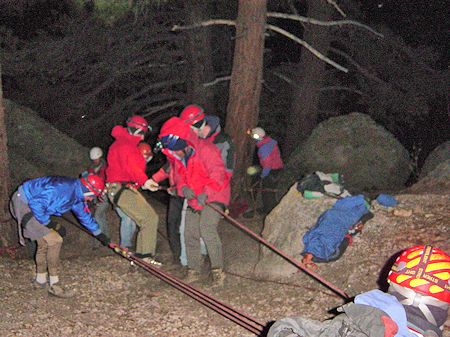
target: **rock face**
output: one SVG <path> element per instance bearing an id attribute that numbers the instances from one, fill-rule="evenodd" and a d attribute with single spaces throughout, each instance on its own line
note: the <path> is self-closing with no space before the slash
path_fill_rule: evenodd
<path id="1" fill-rule="evenodd" d="M 439 166 L 440 164 L 447 163 L 446 165 L 448 166 L 450 162 L 450 141 L 448 141 L 436 147 L 428 156 L 425 161 L 421 171 L 420 177 L 421 179 L 427 176 Z M 440 172 L 440 170 L 433 173 L 434 176 Z M 447 178 L 450 174 L 449 171 L 447 171 Z"/>
<path id="2" fill-rule="evenodd" d="M 19 184 L 25 180 L 45 175 L 60 175 L 76 177 L 86 168 L 89 162 L 88 149 L 82 146 L 73 139 L 57 130 L 30 109 L 16 104 L 9 100 L 5 99 L 4 101 L 8 139 L 8 148 L 12 188 L 15 189 Z"/>
<path id="3" fill-rule="evenodd" d="M 308 140 L 295 151 L 289 160 L 287 167 L 288 174 L 295 178 L 315 171 L 330 172 L 338 172 L 344 175 L 345 185 L 352 193 L 370 190 L 390 190 L 403 187 L 410 174 L 410 160 L 408 152 L 396 139 L 396 138 L 383 127 L 375 123 L 369 116 L 359 113 L 352 113 L 348 115 L 331 118 L 319 124 L 314 130 Z"/>
<path id="4" fill-rule="evenodd" d="M 262 236 L 276 247 L 290 256 L 300 261 L 302 256 L 298 255 L 303 251 L 303 243 L 302 239 L 305 232 L 313 226 L 316 222 L 318 217 L 335 203 L 336 199 L 328 197 L 324 197 L 317 199 L 306 199 L 302 197 L 301 193 L 297 191 L 295 183 L 280 202 L 265 219 Z M 266 248 L 262 248 L 259 262 L 256 266 L 255 271 L 256 275 L 263 275 L 273 277 L 283 277 L 291 275 L 298 270 L 295 266 L 287 262 L 281 257 Z"/>

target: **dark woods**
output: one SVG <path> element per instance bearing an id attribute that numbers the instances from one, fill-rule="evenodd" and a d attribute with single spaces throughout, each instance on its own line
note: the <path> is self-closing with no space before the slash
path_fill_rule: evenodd
<path id="1" fill-rule="evenodd" d="M 111 141 L 109 134 L 112 126 L 123 121 L 125 116 L 136 114 L 144 115 L 156 129 L 168 116 L 177 114 L 184 105 L 193 102 L 204 105 L 211 114 L 219 115 L 224 123 L 229 99 L 229 83 L 233 62 L 233 50 L 237 37 L 234 27 L 218 25 L 173 32 L 173 25 L 187 25 L 210 19 L 236 20 L 239 3 L 227 0 L 205 1 L 114 1 L 115 6 L 105 6 L 109 1 L 2 1 L 0 7 L 0 35 L 4 96 L 33 109 L 61 130 L 87 146 L 98 145 L 107 146 Z M 271 132 L 289 152 L 320 122 L 330 117 L 357 111 L 366 113 L 393 133 L 409 151 L 422 147 L 421 156 L 425 157 L 435 146 L 448 138 L 446 84 L 446 71 L 440 69 L 440 56 L 428 41 L 419 41 L 412 46 L 399 35 L 401 29 L 392 29 L 378 20 L 373 6 L 360 7 L 356 1 L 343 1 L 341 6 L 348 18 L 332 8 L 324 12 L 312 6 L 313 1 L 269 1 L 267 11 L 315 17 L 325 21 L 351 19 L 370 25 L 385 37 L 380 37 L 364 29 L 350 25 L 323 27 L 267 16 L 267 23 L 277 25 L 310 43 L 321 52 L 348 69 L 347 74 L 326 64 L 286 37 L 270 32 L 266 32 L 264 58 L 263 81 L 259 116 L 260 124 Z M 290 134 L 302 135 L 293 140 L 289 138 Z"/>

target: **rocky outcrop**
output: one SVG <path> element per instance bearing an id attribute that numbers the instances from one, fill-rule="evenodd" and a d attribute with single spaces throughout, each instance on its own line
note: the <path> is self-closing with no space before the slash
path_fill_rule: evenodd
<path id="1" fill-rule="evenodd" d="M 283 179 L 284 186 L 289 181 L 289 186 L 300 176 L 316 171 L 329 172 L 337 172 L 343 174 L 346 188 L 353 192 L 373 190 L 390 190 L 403 187 L 410 174 L 410 157 L 406 150 L 394 136 L 383 127 L 379 125 L 367 115 L 360 113 L 352 113 L 348 115 L 331 118 L 319 124 L 314 130 L 308 140 L 297 149 L 289 159 L 286 168 L 287 179 Z"/>
<path id="2" fill-rule="evenodd" d="M 303 243 L 302 239 L 305 232 L 313 226 L 316 222 L 318 217 L 335 203 L 336 199 L 328 197 L 324 197 L 317 199 L 306 199 L 302 197 L 301 193 L 297 191 L 295 183 L 280 202 L 265 219 L 262 235 L 264 238 L 273 244 L 279 249 L 298 260 L 302 260 L 300 254 L 303 250 Z M 287 262 L 281 257 L 264 247 L 261 251 L 260 259 L 255 269 L 255 273 L 259 275 L 264 275 L 272 277 L 283 277 L 288 276 L 297 271 L 297 267 Z"/>
<path id="3" fill-rule="evenodd" d="M 421 171 L 420 178 L 421 179 L 427 176 L 432 172 L 434 173 L 431 175 L 437 178 L 436 174 L 439 174 L 440 170 L 439 169 L 433 172 L 440 164 L 444 164 L 447 163 L 447 169 L 450 161 L 450 141 L 441 144 L 434 149 L 428 156 L 425 161 Z M 450 172 L 448 171 L 442 171 L 442 173 L 446 174 L 449 178 Z"/>
<path id="4" fill-rule="evenodd" d="M 12 188 L 15 189 L 19 184 L 25 180 L 45 175 L 60 175 L 76 177 L 86 168 L 89 162 L 88 153 L 88 149 L 82 146 L 72 138 L 59 131 L 37 115 L 37 113 L 28 108 L 19 105 L 5 98 L 4 102 L 8 141 L 8 151 L 10 166 L 10 171 Z"/>

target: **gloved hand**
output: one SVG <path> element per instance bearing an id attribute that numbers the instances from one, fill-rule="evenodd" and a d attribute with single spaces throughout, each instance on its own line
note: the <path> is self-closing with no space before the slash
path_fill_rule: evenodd
<path id="1" fill-rule="evenodd" d="M 257 174 L 261 171 L 261 167 L 260 167 L 256 165 L 252 165 L 254 166 L 249 166 L 246 171 L 247 175 L 253 176 Z"/>
<path id="2" fill-rule="evenodd" d="M 101 233 L 96 236 L 95 236 L 102 244 L 102 245 L 106 246 L 109 245 L 110 241 L 110 238 L 103 233 Z"/>
<path id="3" fill-rule="evenodd" d="M 191 199 L 195 198 L 195 194 L 192 189 L 191 189 L 187 186 L 183 186 L 182 189 L 183 196 L 187 199 Z"/>
<path id="4" fill-rule="evenodd" d="M 171 187 L 167 189 L 167 193 L 172 196 L 178 196 L 176 187 Z"/>
<path id="5" fill-rule="evenodd" d="M 57 222 L 53 220 L 51 220 L 49 224 L 48 223 L 47 228 L 55 230 L 61 237 L 65 237 L 66 235 L 66 230 L 64 226 Z"/>
<path id="6" fill-rule="evenodd" d="M 153 192 L 158 191 L 159 187 L 159 184 L 157 182 L 150 178 L 151 179 L 148 179 L 142 187 L 144 189 L 149 190 Z"/>
<path id="7" fill-rule="evenodd" d="M 206 203 L 208 196 L 204 193 L 197 195 L 197 200 L 199 205 L 204 206 L 206 205 Z"/>

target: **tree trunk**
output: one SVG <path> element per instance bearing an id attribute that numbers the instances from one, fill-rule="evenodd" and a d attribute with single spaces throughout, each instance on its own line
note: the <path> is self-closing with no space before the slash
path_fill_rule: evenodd
<path id="1" fill-rule="evenodd" d="M 211 55 L 211 40 L 210 36 L 211 28 L 202 28 L 192 30 L 189 34 L 188 52 L 190 64 L 189 78 L 187 84 L 189 103 L 194 103 L 203 107 L 207 113 L 213 113 L 214 103 L 214 92 L 213 88 L 206 88 L 202 85 L 209 81 L 213 80 L 213 67 Z M 200 0 L 191 0 L 186 2 L 185 7 L 188 13 L 188 21 L 192 24 L 201 21 L 208 16 L 209 10 L 208 1 Z"/>
<path id="2" fill-rule="evenodd" d="M 9 211 L 10 177 L 9 170 L 7 144 L 6 123 L 6 119 L 3 101 L 3 96 L 1 76 L 1 64 L 0 67 L 0 246 L 10 246 L 15 234 L 14 228 Z"/>
<path id="3" fill-rule="evenodd" d="M 307 139 L 317 124 L 318 120 L 319 90 L 323 83 L 325 76 L 326 64 L 304 48 L 303 47 L 299 64 L 297 66 L 296 74 L 298 86 L 293 89 L 292 98 L 292 106 L 288 116 L 286 134 L 284 142 L 284 153 L 289 156 L 299 144 Z M 303 39 L 326 56 L 330 43 L 329 28 L 315 25 L 307 25 L 303 35 Z M 332 7 L 324 1 L 312 0 L 308 0 L 308 17 L 324 20 L 329 20 L 332 12 Z"/>
<path id="4" fill-rule="evenodd" d="M 236 151 L 236 166 L 232 184 L 233 193 L 237 195 L 242 191 L 246 169 L 251 163 L 255 145 L 246 134 L 246 130 L 255 127 L 258 121 L 259 111 L 259 104 L 262 82 L 264 39 L 266 16 L 266 0 L 239 0 L 239 8 L 236 26 L 236 39 L 231 79 L 230 84 L 226 124 L 226 131 L 231 137 L 234 143 Z"/>

